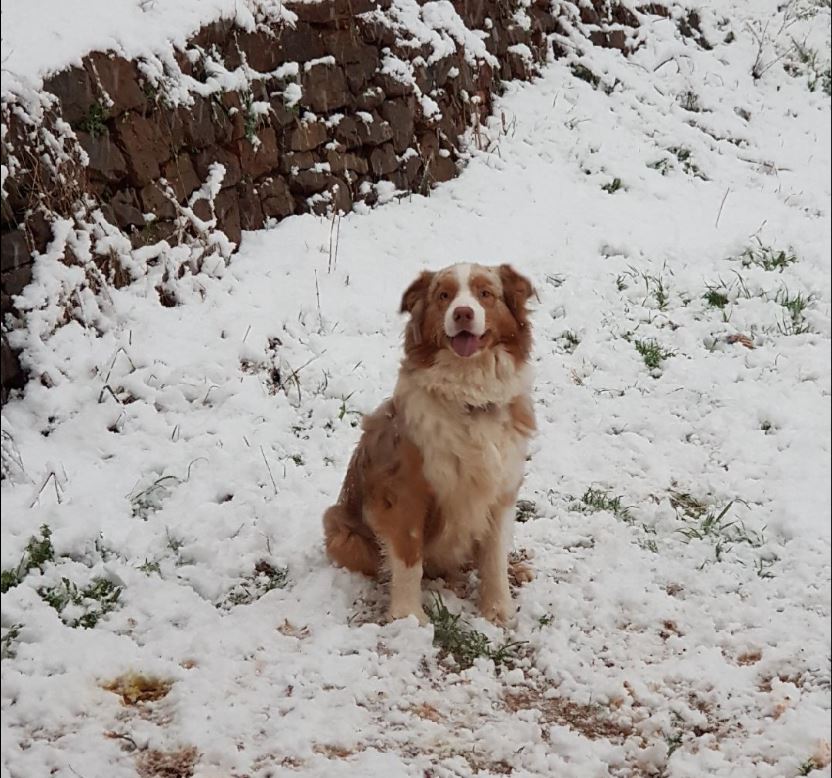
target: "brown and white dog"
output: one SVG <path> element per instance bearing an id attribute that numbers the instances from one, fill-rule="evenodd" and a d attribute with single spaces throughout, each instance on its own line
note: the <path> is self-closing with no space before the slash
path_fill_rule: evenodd
<path id="1" fill-rule="evenodd" d="M 423 272 L 404 293 L 400 311 L 411 316 L 405 332 L 404 355 L 394 395 L 363 421 L 363 434 L 349 464 L 339 501 L 324 513 L 326 549 L 332 561 L 349 569 L 375 577 L 385 565 L 391 573 L 390 618 L 414 616 L 423 624 L 428 620 L 422 606 L 421 585 L 423 574 L 450 578 L 472 559 L 479 569 L 481 614 L 493 621 L 504 624 L 513 613 L 508 578 L 508 557 L 516 495 L 523 479 L 528 440 L 536 428 L 531 400 L 531 331 L 526 305 L 533 291 L 531 283 L 508 265 L 494 267 L 461 263 L 437 272 Z"/>

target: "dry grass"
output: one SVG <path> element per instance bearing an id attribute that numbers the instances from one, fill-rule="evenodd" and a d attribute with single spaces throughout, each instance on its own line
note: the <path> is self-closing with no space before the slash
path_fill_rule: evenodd
<path id="1" fill-rule="evenodd" d="M 140 778 L 191 778 L 194 773 L 194 767 L 198 757 L 197 749 L 193 747 L 185 747 L 175 751 L 169 751 L 149 750 L 141 753 L 137 758 L 137 771 Z"/>
<path id="2" fill-rule="evenodd" d="M 338 746 L 326 744 L 316 744 L 313 748 L 314 752 L 324 756 L 328 759 L 346 759 L 363 749 L 359 749 L 358 751 Z"/>
<path id="3" fill-rule="evenodd" d="M 506 709 L 512 713 L 524 710 L 534 710 L 539 712 L 541 723 L 562 725 L 570 728 L 588 739 L 595 740 L 604 738 L 614 742 L 621 742 L 631 734 L 630 725 L 612 720 L 605 708 L 599 705 L 590 705 L 580 704 L 564 698 L 545 697 L 541 690 L 530 688 L 506 694 L 503 700 Z"/>
<path id="4" fill-rule="evenodd" d="M 530 553 L 525 549 L 521 549 L 510 553 L 509 558 L 508 570 L 509 580 L 513 587 L 518 588 L 534 580 L 534 571 L 529 562 L 531 557 Z"/>
<path id="5" fill-rule="evenodd" d="M 753 664 L 759 661 L 762 657 L 762 652 L 758 649 L 744 652 L 737 657 L 737 664 L 745 666 Z"/>
<path id="6" fill-rule="evenodd" d="M 109 683 L 104 685 L 103 688 L 119 695 L 125 705 L 133 706 L 142 703 L 156 701 L 166 696 L 172 687 L 172 682 L 152 676 L 147 676 L 136 673 L 128 673 L 117 678 Z"/>
<path id="7" fill-rule="evenodd" d="M 443 718 L 441 713 L 432 705 L 425 703 L 421 703 L 421 704 L 409 707 L 407 711 L 422 719 L 437 722 L 441 721 Z"/>

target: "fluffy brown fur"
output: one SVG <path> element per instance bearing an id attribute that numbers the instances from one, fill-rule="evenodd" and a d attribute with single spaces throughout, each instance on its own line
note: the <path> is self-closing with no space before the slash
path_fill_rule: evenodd
<path id="1" fill-rule="evenodd" d="M 422 572 L 451 576 L 472 559 L 477 563 L 480 580 L 480 608 L 486 617 L 502 623 L 511 616 L 507 563 L 514 504 L 522 480 L 528 440 L 535 430 L 530 371 L 531 330 L 526 303 L 533 292 L 530 282 L 507 265 L 496 267 L 464 265 L 421 274 L 404 293 L 400 310 L 410 316 L 405 333 L 404 355 L 393 397 L 364 419 L 362 436 L 350 462 L 338 503 L 325 511 L 324 524 L 327 554 L 337 564 L 375 577 L 385 565 L 391 571 L 391 618 L 414 615 L 423 623 L 427 620 L 420 601 Z M 477 330 L 476 337 L 463 329 L 461 339 L 476 343 L 474 353 L 462 357 L 453 342 L 459 326 Z"/>

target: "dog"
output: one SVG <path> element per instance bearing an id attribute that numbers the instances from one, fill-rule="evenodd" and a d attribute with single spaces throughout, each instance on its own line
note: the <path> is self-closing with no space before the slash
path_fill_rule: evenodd
<path id="1" fill-rule="evenodd" d="M 531 282 L 506 264 L 495 267 L 458 263 L 437 272 L 424 271 L 404 292 L 400 312 L 409 315 L 404 338 L 404 354 L 393 396 L 363 420 L 363 433 L 350 461 L 338 502 L 326 510 L 323 520 L 326 552 L 336 565 L 374 577 L 387 568 L 390 574 L 390 619 L 414 616 L 423 626 L 429 620 L 422 606 L 422 575 L 452 580 L 464 565 L 475 562 L 479 576 L 479 607 L 482 615 L 496 624 L 505 624 L 514 616 L 508 577 L 508 560 L 516 497 L 523 478 L 529 440 L 536 429 L 531 395 L 532 373 L 530 362 L 532 336 L 527 303 L 534 291 Z"/>

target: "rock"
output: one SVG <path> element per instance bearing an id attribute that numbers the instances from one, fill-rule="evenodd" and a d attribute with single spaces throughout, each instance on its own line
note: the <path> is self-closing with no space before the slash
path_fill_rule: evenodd
<path id="1" fill-rule="evenodd" d="M 264 215 L 262 209 L 260 195 L 255 185 L 251 181 L 246 181 L 237 186 L 237 191 L 239 199 L 240 221 L 241 229 L 246 230 L 253 230 L 261 228 L 264 222 Z"/>
<path id="2" fill-rule="evenodd" d="M 81 146 L 89 156 L 88 170 L 93 177 L 112 183 L 118 182 L 125 178 L 128 172 L 126 159 L 107 130 L 94 136 L 87 132 L 77 131 L 76 135 Z"/>
<path id="3" fill-rule="evenodd" d="M 131 189 L 126 189 L 118 192 L 112 197 L 109 203 L 113 216 L 116 225 L 123 229 L 132 226 L 144 226 L 144 221 L 142 212 L 140 209 L 140 204 L 135 190 Z"/>
<path id="4" fill-rule="evenodd" d="M 208 177 L 211 164 L 218 161 L 225 167 L 225 176 L 221 184 L 222 188 L 234 186 L 240 182 L 242 175 L 240 160 L 234 153 L 223 147 L 212 147 L 201 151 L 194 157 L 194 167 L 201 181 L 205 181 Z"/>
<path id="5" fill-rule="evenodd" d="M 372 121 L 366 121 L 362 118 L 348 116 L 340 121 L 335 130 L 335 138 L 347 148 L 354 148 L 361 145 L 379 145 L 393 139 L 393 130 L 389 123 L 382 120 L 378 113 L 371 112 Z"/>
<path id="6" fill-rule="evenodd" d="M 387 48 L 392 49 L 398 42 L 396 29 L 384 20 L 374 16 L 356 18 L 356 26 L 362 39 L 367 43 L 375 46 L 380 50 Z"/>
<path id="7" fill-rule="evenodd" d="M 263 127 L 255 134 L 260 143 L 255 144 L 246 139 L 238 140 L 237 149 L 240 160 L 240 164 L 243 175 L 251 177 L 258 177 L 276 168 L 278 163 L 278 157 L 277 142 L 274 130 L 270 127 Z"/>
<path id="8" fill-rule="evenodd" d="M 457 176 L 458 170 L 452 156 L 444 156 L 440 154 L 432 159 L 429 172 L 430 178 L 433 183 L 439 183 L 451 180 Z"/>
<path id="9" fill-rule="evenodd" d="M 13 269 L 2 272 L 2 286 L 4 294 L 10 297 L 20 294 L 32 279 L 33 264 L 31 260 L 25 264 L 20 264 Z"/>
<path id="10" fill-rule="evenodd" d="M 359 120 L 351 116 L 346 116 L 335 126 L 335 137 L 342 145 L 348 149 L 355 148 L 363 144 L 359 130 Z"/>
<path id="11" fill-rule="evenodd" d="M 420 191 L 422 187 L 424 167 L 422 159 L 417 155 L 412 155 L 405 161 L 403 169 L 406 179 L 407 185 L 401 188 L 412 191 Z"/>
<path id="12" fill-rule="evenodd" d="M 373 149 L 370 155 L 370 168 L 375 176 L 384 176 L 396 170 L 398 166 L 398 162 L 392 144 L 388 143 Z"/>
<path id="13" fill-rule="evenodd" d="M 186 145 L 185 134 L 185 123 L 191 119 L 185 107 L 173 108 L 157 106 L 153 114 L 171 154 L 177 153 Z"/>
<path id="14" fill-rule="evenodd" d="M 300 122 L 289 132 L 288 143 L 289 148 L 293 151 L 309 151 L 325 143 L 328 138 L 326 126 L 321 122 Z"/>
<path id="15" fill-rule="evenodd" d="M 373 119 L 370 123 L 359 117 L 358 123 L 358 133 L 362 143 L 368 145 L 379 145 L 393 139 L 393 130 L 389 123 L 385 121 L 375 112 L 370 112 Z"/>
<path id="16" fill-rule="evenodd" d="M 332 173 L 342 173 L 348 170 L 364 175 L 368 172 L 369 166 L 366 159 L 356 154 L 345 151 L 331 150 L 327 152 L 327 159 Z"/>
<path id="17" fill-rule="evenodd" d="M 91 108 L 98 102 L 89 73 L 83 68 L 73 67 L 60 72 L 45 80 L 43 86 L 44 91 L 54 94 L 60 102 L 62 115 L 64 119 L 72 125 L 76 125 L 89 115 Z"/>
<path id="18" fill-rule="evenodd" d="M 294 170 L 305 170 L 314 167 L 317 161 L 314 155 L 310 152 L 289 152 L 280 156 L 279 163 L 279 169 L 281 173 L 288 176 L 293 174 Z"/>
<path id="19" fill-rule="evenodd" d="M 301 205 L 301 210 L 321 216 L 329 216 L 332 212 L 344 213 L 351 210 L 353 201 L 351 192 L 347 184 L 339 179 L 333 179 L 330 188 L 323 193 L 304 200 Z"/>
<path id="20" fill-rule="evenodd" d="M 191 42 L 193 46 L 207 49 L 214 45 L 222 50 L 231 32 L 234 27 L 235 17 L 233 15 L 219 19 L 201 28 L 196 34 Z"/>
<path id="21" fill-rule="evenodd" d="M 297 62 L 302 63 L 306 61 L 323 57 L 326 53 L 321 33 L 319 30 L 304 24 L 299 24 L 294 28 L 283 26 L 278 33 L 278 44 L 282 53 L 282 62 Z"/>
<path id="22" fill-rule="evenodd" d="M 355 104 L 358 109 L 364 111 L 371 111 L 377 108 L 384 102 L 385 96 L 380 87 L 370 86 L 360 92 L 355 99 Z"/>
<path id="23" fill-rule="evenodd" d="M 270 119 L 275 130 L 280 131 L 294 121 L 297 116 L 296 112 L 286 106 L 284 100 L 282 93 L 272 93 L 270 97 Z"/>
<path id="24" fill-rule="evenodd" d="M 7 400 L 10 390 L 22 388 L 24 385 L 26 376 L 19 362 L 18 353 L 11 348 L 5 333 L 3 333 L 0 345 L 0 374 L 2 374 L 2 393 L 0 400 L 4 405 Z"/>
<path id="25" fill-rule="evenodd" d="M 227 53 L 225 64 L 229 70 L 235 69 L 241 65 L 244 60 L 251 69 L 261 73 L 266 73 L 275 69 L 286 60 L 278 35 L 267 28 L 263 28 L 253 32 L 234 30 L 226 49 Z"/>
<path id="26" fill-rule="evenodd" d="M 14 271 L 32 262 L 32 255 L 28 247 L 25 235 L 22 229 L 18 229 L 11 232 L 4 233 L 0 242 L 0 270 L 3 274 L 3 284 L 5 289 L 7 272 Z"/>
<path id="27" fill-rule="evenodd" d="M 373 83 L 381 88 L 382 90 L 389 98 L 404 96 L 413 93 L 412 85 L 404 82 L 389 74 L 378 72 L 373 77 Z"/>
<path id="28" fill-rule="evenodd" d="M 171 156 L 171 151 L 157 122 L 133 112 L 129 112 L 116 122 L 116 136 L 126 155 L 129 175 L 133 184 L 143 186 L 159 177 L 161 164 Z"/>
<path id="29" fill-rule="evenodd" d="M 346 105 L 350 96 L 344 71 L 337 65 L 319 63 L 304 69 L 302 77 L 303 103 L 315 112 L 329 112 Z"/>
<path id="30" fill-rule="evenodd" d="M 202 149 L 217 143 L 224 143 L 231 139 L 231 123 L 226 112 L 219 103 L 208 98 L 195 95 L 193 106 L 177 108 L 177 113 L 181 122 L 184 142 L 193 149 Z"/>
<path id="31" fill-rule="evenodd" d="M 215 200 L 215 207 L 218 223 L 218 227 L 225 233 L 227 237 L 239 247 L 241 239 L 241 228 L 239 202 L 236 189 L 229 188 L 221 191 Z"/>
<path id="32" fill-rule="evenodd" d="M 147 97 L 141 87 L 138 68 L 134 63 L 119 56 L 98 52 L 94 52 L 86 58 L 85 64 L 94 84 L 101 92 L 102 104 L 107 105 L 109 116 L 117 116 L 127 111 L 143 108 L 147 102 Z"/>
<path id="33" fill-rule="evenodd" d="M 359 93 L 377 70 L 379 65 L 379 57 L 377 48 L 364 42 L 355 25 L 351 25 L 347 28 L 334 30 L 324 35 L 323 41 L 326 52 L 334 57 L 339 64 L 343 66 L 348 87 L 353 94 Z"/>
<path id="34" fill-rule="evenodd" d="M 174 190 L 179 203 L 184 202 L 194 190 L 200 186 L 200 180 L 196 173 L 192 160 L 187 154 L 181 153 L 164 165 L 162 169 L 163 176 Z"/>
<path id="35" fill-rule="evenodd" d="M 362 14 L 377 9 L 382 10 L 390 6 L 390 0 L 330 0 L 326 2 L 305 2 L 305 0 L 287 0 L 283 5 L 289 10 L 296 14 L 299 20 L 316 24 L 326 24 L 338 20 L 347 20 L 358 14 Z"/>
<path id="36" fill-rule="evenodd" d="M 329 190 L 336 183 L 336 179 L 327 172 L 312 170 L 300 170 L 288 180 L 291 191 L 300 193 L 307 196 Z"/>
<path id="37" fill-rule="evenodd" d="M 52 238 L 53 233 L 51 220 L 47 219 L 46 215 L 42 209 L 29 214 L 26 220 L 26 226 L 30 243 L 35 251 L 39 253 L 45 252 L 48 245 Z"/>
<path id="38" fill-rule="evenodd" d="M 170 200 L 165 194 L 158 182 L 154 182 L 146 185 L 139 192 L 139 197 L 143 213 L 148 213 L 153 215 L 158 220 L 172 219 L 176 214 L 176 208 Z"/>
<path id="39" fill-rule="evenodd" d="M 131 245 L 135 248 L 155 244 L 165 239 L 172 244 L 178 243 L 175 238 L 177 230 L 176 225 L 170 221 L 157 220 L 146 225 L 139 230 L 135 230 L 130 236 Z"/>
<path id="40" fill-rule="evenodd" d="M 247 129 L 246 125 L 247 121 L 246 111 L 239 93 L 235 92 L 225 92 L 221 94 L 220 103 L 225 112 L 228 120 L 231 126 L 230 135 L 230 139 L 236 141 L 241 139 L 246 136 Z"/>
<path id="41" fill-rule="evenodd" d="M 415 102 L 412 97 L 410 100 L 400 99 L 385 102 L 381 108 L 381 116 L 391 125 L 393 145 L 396 152 L 401 153 L 410 146 L 413 140 L 414 129 Z"/>
<path id="42" fill-rule="evenodd" d="M 258 186 L 263 214 L 267 217 L 282 218 L 292 214 L 295 208 L 295 203 L 287 183 L 281 176 L 266 177 Z"/>

